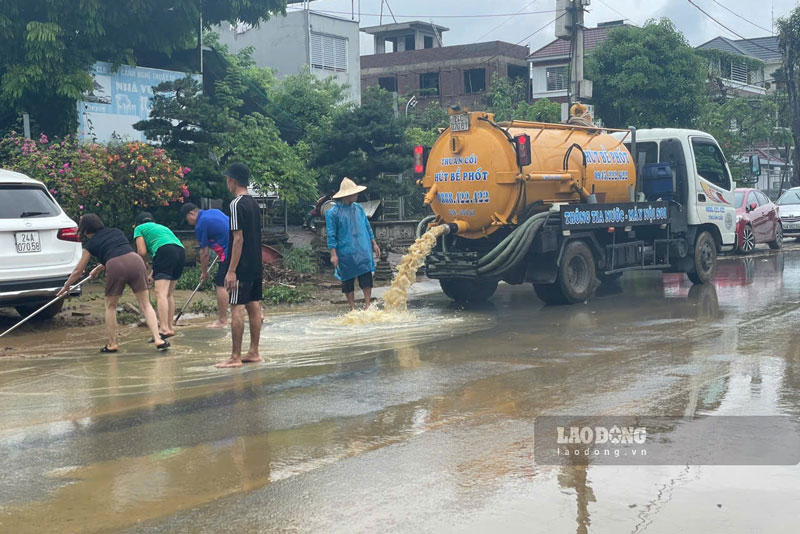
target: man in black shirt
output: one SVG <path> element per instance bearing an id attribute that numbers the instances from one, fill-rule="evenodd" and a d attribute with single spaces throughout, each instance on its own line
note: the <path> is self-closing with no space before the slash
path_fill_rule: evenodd
<path id="1" fill-rule="evenodd" d="M 232 326 L 232 349 L 231 358 L 215 365 L 220 368 L 241 367 L 243 363 L 260 362 L 259 345 L 262 317 L 261 303 L 262 297 L 262 276 L 260 209 L 256 201 L 247 192 L 250 170 L 244 163 L 234 163 L 224 173 L 228 189 L 235 197 L 230 204 L 229 266 L 225 281 L 225 286 L 230 295 Z M 244 313 L 245 309 L 248 315 L 250 328 L 250 349 L 243 357 L 241 352 L 244 327 Z"/>

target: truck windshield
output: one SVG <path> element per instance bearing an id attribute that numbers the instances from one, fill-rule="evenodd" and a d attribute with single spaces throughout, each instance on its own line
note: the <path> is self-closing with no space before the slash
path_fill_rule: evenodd
<path id="1" fill-rule="evenodd" d="M 775 204 L 781 205 L 785 205 L 800 204 L 800 191 L 785 191 L 780 197 Z"/>
<path id="2" fill-rule="evenodd" d="M 692 144 L 696 165 L 697 173 L 705 180 L 725 190 L 730 190 L 731 181 L 726 166 L 724 158 L 718 147 L 713 142 L 702 139 L 693 139 Z"/>

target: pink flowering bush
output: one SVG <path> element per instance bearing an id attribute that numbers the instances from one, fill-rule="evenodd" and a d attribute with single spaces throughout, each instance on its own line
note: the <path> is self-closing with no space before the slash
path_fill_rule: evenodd
<path id="1" fill-rule="evenodd" d="M 0 167 L 20 172 L 45 183 L 64 210 L 76 221 L 83 214 L 89 212 L 97 213 L 110 226 L 116 226 L 127 232 L 132 228 L 135 215 L 141 211 L 183 202 L 190 195 L 183 178 L 190 170 L 169 158 L 163 149 L 140 142 L 113 143 L 106 145 L 95 143 L 83 143 L 70 136 L 60 140 L 50 140 L 43 134 L 37 141 L 13 134 L 0 140 Z"/>

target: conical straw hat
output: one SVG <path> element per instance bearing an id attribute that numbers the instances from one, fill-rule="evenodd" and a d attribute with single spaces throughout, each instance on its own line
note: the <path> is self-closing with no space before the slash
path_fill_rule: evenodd
<path id="1" fill-rule="evenodd" d="M 367 189 L 367 186 L 359 186 L 354 182 L 348 178 L 345 177 L 341 182 L 339 191 L 331 198 L 337 199 L 357 194 Z"/>

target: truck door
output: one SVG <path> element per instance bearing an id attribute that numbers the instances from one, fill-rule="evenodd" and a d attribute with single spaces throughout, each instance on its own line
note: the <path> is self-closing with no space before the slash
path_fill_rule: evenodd
<path id="1" fill-rule="evenodd" d="M 692 137 L 690 141 L 692 149 L 696 179 L 694 189 L 697 216 L 701 224 L 707 223 L 717 226 L 722 236 L 723 244 L 729 245 L 735 242 L 735 234 L 734 230 L 735 214 L 733 185 L 727 164 L 719 148 L 713 138 L 701 137 Z"/>

